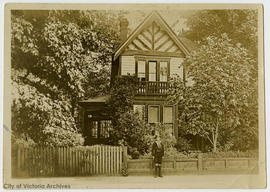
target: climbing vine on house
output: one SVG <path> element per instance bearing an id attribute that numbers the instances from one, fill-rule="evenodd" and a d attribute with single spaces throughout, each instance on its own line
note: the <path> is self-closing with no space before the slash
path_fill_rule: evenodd
<path id="1" fill-rule="evenodd" d="M 137 112 L 133 112 L 134 99 L 136 92 L 138 83 L 138 79 L 134 76 L 129 75 L 125 76 L 117 77 L 114 82 L 111 88 L 110 93 L 110 98 L 108 102 L 108 108 L 112 121 L 112 125 L 113 127 L 110 136 L 110 140 L 111 144 L 117 145 L 121 144 L 127 146 L 129 154 L 134 153 L 144 154 L 148 152 L 150 145 L 149 139 L 147 136 L 151 134 L 151 127 L 143 120 Z"/>

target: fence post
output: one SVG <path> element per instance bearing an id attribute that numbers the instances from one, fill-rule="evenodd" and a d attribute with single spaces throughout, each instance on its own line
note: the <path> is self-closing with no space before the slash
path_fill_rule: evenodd
<path id="1" fill-rule="evenodd" d="M 21 144 L 18 144 L 17 147 L 17 167 L 16 167 L 18 171 L 21 167 L 20 167 L 21 153 L 21 146 L 22 148 Z"/>
<path id="2" fill-rule="evenodd" d="M 203 167 L 203 163 L 201 162 L 203 162 L 202 158 L 202 154 L 200 152 L 198 155 L 198 170 L 199 174 L 202 174 Z"/>
<path id="3" fill-rule="evenodd" d="M 126 169 L 126 171 L 128 166 L 127 163 L 127 158 L 128 160 L 127 152 L 127 148 L 125 145 L 123 148 L 123 164 L 122 168 Z"/>
<path id="4" fill-rule="evenodd" d="M 176 159 L 174 159 L 173 162 L 173 168 L 176 172 Z"/>
<path id="5" fill-rule="evenodd" d="M 16 152 L 17 160 L 16 158 L 17 163 L 16 161 L 15 175 L 17 176 L 21 176 L 20 173 L 21 172 L 23 168 L 23 163 L 21 162 L 23 162 L 22 158 L 23 152 L 23 150 L 22 150 L 24 146 L 22 145 L 24 144 L 18 144 L 16 147 Z"/>
<path id="6" fill-rule="evenodd" d="M 54 156 L 55 154 L 55 161 L 54 164 L 55 162 L 54 166 L 55 164 L 54 170 L 55 168 L 55 175 L 53 176 L 59 176 L 59 156 L 58 158 L 59 154 L 59 147 L 54 147 L 55 149 L 54 153 L 55 151 Z"/>

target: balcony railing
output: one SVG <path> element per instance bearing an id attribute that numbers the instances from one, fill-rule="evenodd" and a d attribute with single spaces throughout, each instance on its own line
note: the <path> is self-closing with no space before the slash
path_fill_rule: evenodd
<path id="1" fill-rule="evenodd" d="M 166 95 L 168 94 L 168 90 L 170 86 L 171 85 L 167 82 L 157 82 L 143 81 L 139 81 L 138 84 L 139 84 L 138 86 L 137 95 Z"/>

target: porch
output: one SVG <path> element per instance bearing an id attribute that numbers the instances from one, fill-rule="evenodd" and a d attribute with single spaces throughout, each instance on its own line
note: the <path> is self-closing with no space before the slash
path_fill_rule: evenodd
<path id="1" fill-rule="evenodd" d="M 80 111 L 80 125 L 82 128 L 85 141 L 84 145 L 104 144 L 108 144 L 108 139 L 110 134 L 111 128 L 111 120 L 107 110 L 107 102 L 110 97 L 109 95 L 105 95 L 107 96 L 102 96 L 88 99 L 80 101 L 79 104 L 81 108 Z"/>

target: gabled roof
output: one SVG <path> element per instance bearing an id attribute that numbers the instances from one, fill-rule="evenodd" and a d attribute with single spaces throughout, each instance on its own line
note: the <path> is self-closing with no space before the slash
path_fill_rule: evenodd
<path id="1" fill-rule="evenodd" d="M 147 16 L 144 20 L 130 35 L 127 39 L 127 40 L 122 43 L 119 47 L 114 54 L 114 55 L 113 59 L 116 60 L 121 53 L 125 50 L 134 39 L 136 39 L 138 35 L 140 35 L 141 32 L 152 23 L 155 22 L 162 28 L 173 41 L 176 45 L 183 53 L 187 55 L 189 54 L 189 50 L 188 49 L 184 44 L 177 36 L 170 27 L 160 15 L 158 12 L 154 11 L 152 13 Z"/>
<path id="2" fill-rule="evenodd" d="M 178 39 L 182 42 L 184 42 L 182 43 L 184 44 L 190 53 L 192 51 L 198 49 L 198 46 L 195 44 L 197 43 L 195 43 L 191 40 L 187 38 L 182 36 L 178 36 Z"/>

